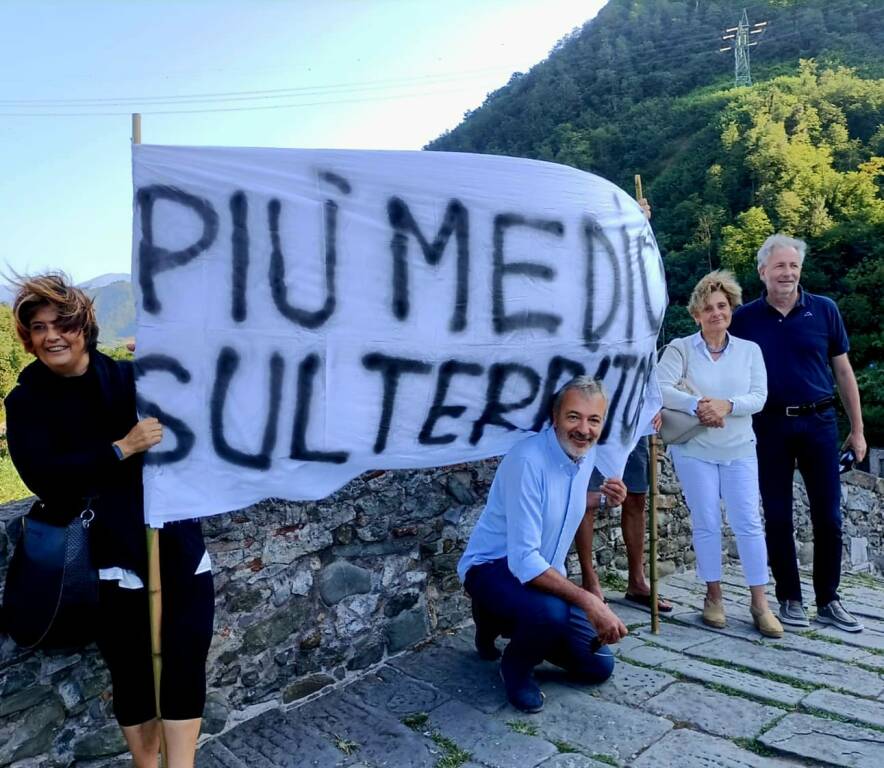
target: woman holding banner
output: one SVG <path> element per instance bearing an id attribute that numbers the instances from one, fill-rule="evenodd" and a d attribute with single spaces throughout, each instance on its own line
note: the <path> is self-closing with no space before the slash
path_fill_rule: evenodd
<path id="1" fill-rule="evenodd" d="M 165 736 L 169 768 L 192 767 L 205 697 L 205 664 L 212 633 L 214 603 L 211 567 L 197 520 L 168 525 L 160 531 L 162 580 L 165 587 L 162 621 L 163 672 L 159 698 L 163 720 L 157 719 L 152 666 L 147 584 L 147 561 L 141 474 L 144 452 L 161 441 L 162 427 L 156 418 L 137 419 L 132 363 L 113 360 L 97 350 L 98 330 L 92 301 L 62 274 L 51 273 L 20 279 L 13 307 L 16 330 L 26 350 L 37 358 L 21 372 L 17 385 L 6 399 L 8 444 L 11 457 L 24 483 L 42 500 L 42 508 L 34 512 L 52 524 L 65 525 L 89 507 L 95 514 L 90 530 L 93 561 L 99 570 L 99 612 L 96 641 L 112 675 L 114 715 L 120 725 L 137 768 L 156 768 L 161 732 Z"/>
<path id="2" fill-rule="evenodd" d="M 751 596 L 750 612 L 756 627 L 764 636 L 781 637 L 784 629 L 769 608 L 764 588 L 768 581 L 767 552 L 759 508 L 758 469 L 751 415 L 761 410 L 767 396 L 766 372 L 760 349 L 755 343 L 733 337 L 728 333 L 733 309 L 741 303 L 741 289 L 729 271 L 713 271 L 701 279 L 694 288 L 687 308 L 700 329 L 698 333 L 669 343 L 657 367 L 664 407 L 696 415 L 705 428 L 683 443 L 670 446 L 673 463 L 691 513 L 693 542 L 699 577 L 708 584 L 702 619 L 708 626 L 723 628 L 726 622 L 721 590 L 721 518 L 720 499 L 724 501 Z"/>

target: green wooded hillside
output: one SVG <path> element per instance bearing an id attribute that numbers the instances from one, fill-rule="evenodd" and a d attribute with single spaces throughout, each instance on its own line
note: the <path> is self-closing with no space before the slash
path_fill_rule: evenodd
<path id="1" fill-rule="evenodd" d="M 746 7 L 750 23 L 769 21 L 757 47 L 751 47 L 752 87 L 734 87 L 733 53 L 719 53 L 721 31 L 738 23 L 743 4 L 696 0 L 610 0 L 594 20 L 558 43 L 547 59 L 525 74 L 514 74 L 507 86 L 493 93 L 457 127 L 429 144 L 426 149 L 508 154 L 565 163 L 604 176 L 631 192 L 633 175 L 641 173 L 653 211 L 653 225 L 664 254 L 671 303 L 664 329 L 665 336 L 682 335 L 694 327 L 683 306 L 696 280 L 709 269 L 727 265 L 738 273 L 747 298 L 754 298 L 760 289 L 754 266 L 755 251 L 767 235 L 780 230 L 807 240 L 810 247 L 802 284 L 837 299 L 851 336 L 851 356 L 861 384 L 868 437 L 872 444 L 884 445 L 884 335 L 878 309 L 884 285 L 884 3 L 843 0 L 757 3 Z"/>

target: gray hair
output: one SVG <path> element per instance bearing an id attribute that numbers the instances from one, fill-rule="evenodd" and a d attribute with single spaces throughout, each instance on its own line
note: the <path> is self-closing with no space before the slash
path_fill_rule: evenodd
<path id="1" fill-rule="evenodd" d="M 590 397 L 600 395 L 607 403 L 607 396 L 605 392 L 601 381 L 585 374 L 572 379 L 562 386 L 554 395 L 551 408 L 551 414 L 554 418 L 558 411 L 566 392 L 573 390 L 578 391 L 586 397 Z"/>
<path id="2" fill-rule="evenodd" d="M 777 233 L 768 237 L 757 252 L 757 265 L 759 268 L 765 264 L 772 251 L 777 248 L 793 248 L 797 251 L 799 258 L 799 264 L 803 264 L 807 249 L 807 245 L 805 241 L 787 236 L 781 233 Z"/>

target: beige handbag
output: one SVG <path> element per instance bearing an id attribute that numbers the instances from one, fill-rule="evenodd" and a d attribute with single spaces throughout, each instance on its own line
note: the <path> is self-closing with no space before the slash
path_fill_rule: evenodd
<path id="1" fill-rule="evenodd" d="M 661 411 L 662 424 L 660 431 L 661 438 L 665 444 L 679 444 L 684 443 L 706 429 L 697 416 L 678 410 L 664 407 Z M 682 374 L 680 378 L 675 384 L 675 388 L 685 393 L 697 396 L 701 394 L 691 382 L 688 376 L 687 363 L 687 352 L 684 348 L 684 339 L 675 339 L 667 347 L 675 349 L 682 359 Z"/>

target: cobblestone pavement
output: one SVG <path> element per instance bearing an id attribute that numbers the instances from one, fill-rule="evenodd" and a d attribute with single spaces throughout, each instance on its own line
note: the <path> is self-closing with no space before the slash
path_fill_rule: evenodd
<path id="1" fill-rule="evenodd" d="M 865 623 L 865 632 L 852 635 L 812 622 L 810 630 L 790 631 L 780 640 L 762 639 L 752 626 L 746 589 L 738 572 L 730 571 L 723 580 L 728 624 L 724 630 L 709 630 L 698 621 L 703 589 L 691 574 L 676 574 L 662 581 L 661 592 L 676 605 L 671 617 L 662 622 L 659 635 L 650 633 L 650 615 L 608 593 L 611 604 L 631 630 L 616 649 L 618 660 L 612 679 L 597 687 L 572 684 L 552 666 L 538 669 L 538 678 L 546 695 L 545 709 L 537 715 L 523 715 L 506 703 L 496 662 L 481 662 L 472 646 L 472 626 L 395 658 L 354 683 L 292 709 L 266 711 L 202 745 L 197 768 L 381 768 L 534 768 L 591 768 L 601 766 L 753 767 L 806 765 L 884 767 L 884 581 L 846 575 L 842 584 L 842 600 Z"/>

